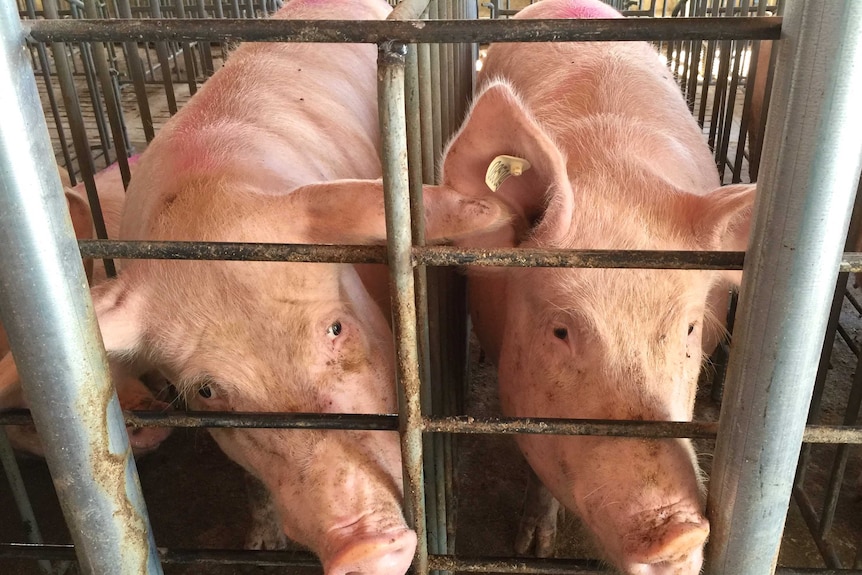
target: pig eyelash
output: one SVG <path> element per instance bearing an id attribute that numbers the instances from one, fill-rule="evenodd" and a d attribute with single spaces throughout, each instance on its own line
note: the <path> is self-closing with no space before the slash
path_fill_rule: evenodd
<path id="1" fill-rule="evenodd" d="M 337 337 L 341 334 L 343 329 L 340 321 L 336 321 L 330 325 L 327 329 L 327 334 L 331 339 L 335 339 Z"/>

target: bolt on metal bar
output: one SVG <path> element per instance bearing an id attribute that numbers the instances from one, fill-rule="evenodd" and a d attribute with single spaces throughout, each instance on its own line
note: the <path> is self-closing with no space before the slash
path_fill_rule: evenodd
<path id="1" fill-rule="evenodd" d="M 862 166 L 862 111 L 856 102 L 862 90 L 862 3 L 830 3 L 800 0 L 789 5 L 783 28 L 774 93 L 750 244 L 760 247 L 749 255 L 741 289 L 734 349 L 745 349 L 747 354 L 731 353 L 708 502 L 712 531 L 707 554 L 707 574 L 739 575 L 774 571 L 817 367 L 818 358 L 855 191 Z"/>
<path id="2" fill-rule="evenodd" d="M 84 574 L 139 573 L 162 575 L 154 541 L 120 408 L 110 377 L 59 176 L 53 163 L 37 164 L 39 158 L 54 158 L 25 41 L 25 36 L 13 0 L 1 0 L 0 5 L 0 101 L 6 103 L 0 133 L 0 245 L 4 245 L 4 260 L 0 270 L 0 315 L 16 357 L 16 362 L 45 450 L 45 455 Z"/>
<path id="3" fill-rule="evenodd" d="M 428 550 L 423 469 L 422 422 L 420 395 L 421 385 L 417 340 L 414 281 L 411 257 L 412 232 L 411 228 L 404 81 L 406 45 L 397 43 L 384 43 L 379 46 L 378 75 L 378 95 L 387 239 L 393 326 L 396 343 L 396 373 L 399 391 L 399 411 L 406 520 L 417 533 L 417 548 L 413 563 L 416 575 L 428 575 Z"/>
<path id="4" fill-rule="evenodd" d="M 154 14 L 152 19 L 138 20 L 40 20 L 23 22 L 32 40 L 43 42 L 62 41 L 120 42 L 134 39 L 140 41 L 222 40 L 249 41 L 361 43 L 480 42 L 643 41 L 669 40 L 738 39 L 780 39 L 782 17 L 744 18 L 691 18 L 684 21 L 671 19 L 505 20 L 346 21 L 328 20 L 258 20 L 228 19 L 222 20 L 162 19 Z"/>
<path id="5" fill-rule="evenodd" d="M 37 544 L 43 543 L 43 539 L 27 492 L 26 487 L 5 429 L 0 428 L 0 460 L 21 518 L 26 537 L 30 543 Z M 50 562 L 43 560 L 37 562 L 40 570 L 47 575 L 51 575 L 53 571 Z"/>

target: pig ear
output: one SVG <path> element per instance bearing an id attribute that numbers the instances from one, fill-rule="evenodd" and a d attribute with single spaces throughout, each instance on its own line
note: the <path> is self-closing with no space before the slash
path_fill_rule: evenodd
<path id="1" fill-rule="evenodd" d="M 756 196 L 756 184 L 740 184 L 720 187 L 705 196 L 700 197 L 700 205 L 695 217 L 695 231 L 699 243 L 711 249 L 723 251 L 745 251 L 748 245 L 754 201 Z M 741 281 L 741 272 L 728 270 L 724 273 L 725 279 L 736 285 Z"/>
<path id="2" fill-rule="evenodd" d="M 510 176 L 501 183 L 496 191 L 504 195 L 529 222 L 541 221 L 540 226 L 552 228 L 557 220 L 570 221 L 572 208 L 570 188 L 565 158 L 556 145 L 533 118 L 525 105 L 506 82 L 498 81 L 490 84 L 476 99 L 465 123 L 446 149 L 442 169 L 442 182 L 464 194 L 480 197 L 492 193 L 485 180 L 489 167 L 497 157 L 505 155 L 527 160 L 532 165 L 519 176 Z M 546 208 L 553 204 L 552 215 Z"/>
<path id="3" fill-rule="evenodd" d="M 292 208 L 306 226 L 306 236 L 309 241 L 320 243 L 373 244 L 385 242 L 386 230 L 383 186 L 382 181 L 342 180 L 326 183 L 309 185 L 294 191 L 290 196 Z M 467 196 L 447 186 L 423 186 L 423 201 L 426 223 L 426 237 L 429 241 L 452 240 L 466 237 L 496 229 L 508 221 L 509 215 L 503 203 L 494 197 L 479 198 Z"/>
<path id="4" fill-rule="evenodd" d="M 90 208 L 85 199 L 79 196 L 72 190 L 66 188 L 65 193 L 69 211 L 76 237 L 79 239 L 92 239 L 94 235 L 94 226 Z M 93 259 L 84 259 L 84 265 L 88 283 L 92 281 L 93 269 Z"/>
<path id="5" fill-rule="evenodd" d="M 135 289 L 128 284 L 125 277 L 121 275 L 116 278 L 102 283 L 91 289 L 94 305 L 106 351 L 117 354 L 128 355 L 134 355 L 140 350 L 144 337 L 144 310 L 145 296 L 140 289 Z"/>

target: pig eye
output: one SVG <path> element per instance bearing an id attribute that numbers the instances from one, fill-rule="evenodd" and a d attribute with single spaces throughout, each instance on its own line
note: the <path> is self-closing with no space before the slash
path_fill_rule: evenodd
<path id="1" fill-rule="evenodd" d="M 553 333 L 555 337 L 561 340 L 565 340 L 567 338 L 568 334 L 567 328 L 559 327 L 553 330 Z"/>
<path id="2" fill-rule="evenodd" d="M 693 333 L 695 326 L 695 325 L 696 324 L 692 323 L 688 325 L 688 335 L 690 335 Z"/>
<path id="3" fill-rule="evenodd" d="M 212 389 L 208 384 L 204 384 L 199 388 L 198 392 L 200 396 L 206 399 L 210 399 L 212 396 Z"/>
<path id="4" fill-rule="evenodd" d="M 335 337 L 339 336 L 342 331 L 342 325 L 340 321 L 336 321 L 327 328 L 327 334 L 329 337 L 334 339 Z"/>

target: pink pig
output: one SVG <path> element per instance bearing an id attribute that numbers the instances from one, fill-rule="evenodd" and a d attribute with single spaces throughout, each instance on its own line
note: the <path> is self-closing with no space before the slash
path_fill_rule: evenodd
<path id="1" fill-rule="evenodd" d="M 668 69 L 646 42 L 552 44 L 496 44 L 490 48 L 482 71 L 479 91 L 467 120 L 446 151 L 443 168 L 444 185 L 478 198 L 487 195 L 486 170 L 500 154 L 526 159 L 531 166 L 501 182 L 496 193 L 515 215 L 509 227 L 461 243 L 467 246 L 590 249 L 705 250 L 745 250 L 754 186 L 721 186 L 711 154 Z M 703 360 L 702 345 L 711 346 L 722 329 L 714 317 L 727 282 L 739 282 L 739 272 L 590 269 L 472 269 L 469 275 L 473 321 L 482 345 L 497 363 L 502 407 L 507 416 L 678 421 L 691 420 L 698 376 Z M 698 574 L 709 529 L 704 509 L 702 481 L 690 440 L 524 435 L 517 442 L 535 472 L 556 499 L 582 517 L 609 561 L 626 574 Z M 615 18 L 620 14 L 596 0 L 545 0 L 522 11 L 518 18 Z M 522 526 L 518 547 L 524 553 L 536 535 L 539 555 L 551 554 L 556 511 L 552 497 L 537 495 L 547 508 Z"/>
<path id="2" fill-rule="evenodd" d="M 169 410 L 169 405 L 155 398 L 152 391 L 126 366 L 118 361 L 111 361 L 111 371 L 121 407 L 125 410 Z M 125 198 L 125 194 L 118 166 L 114 164 L 95 175 L 95 182 L 109 238 L 117 238 Z M 0 399 L 0 408 L 26 408 L 28 404 L 21 388 L 17 370 L 4 331 L 0 325 Z M 61 168 L 60 174 L 76 236 L 80 239 L 90 239 L 96 236 L 83 182 L 71 188 L 67 172 Z M 171 433 L 171 428 L 128 428 L 130 443 L 135 456 L 141 456 L 157 448 Z M 34 426 L 7 426 L 6 429 L 13 447 L 43 457 L 42 446 Z M 85 260 L 88 277 L 94 285 L 106 280 L 106 274 L 102 261 Z M 134 163 L 135 158 L 131 158 L 129 162 Z"/>
<path id="3" fill-rule="evenodd" d="M 226 63 L 158 134 L 141 158 L 128 192 L 126 214 L 120 234 L 123 239 L 301 243 L 382 243 L 385 238 L 383 198 L 377 183 L 338 179 L 380 177 L 375 46 L 370 45 L 248 43 L 233 51 Z M 185 394 L 192 409 L 227 411 L 390 413 L 397 411 L 392 335 L 385 316 L 352 264 L 138 260 L 124 262 L 117 279 L 95 289 L 94 299 L 105 346 L 111 355 L 135 358 L 161 371 Z M 225 453 L 262 481 L 272 496 L 281 530 L 319 555 L 326 575 L 402 575 L 412 562 L 417 537 L 403 519 L 399 438 L 395 432 L 250 429 L 211 429 L 211 433 Z M 507 213 L 497 201 L 463 197 L 450 189 L 425 195 L 429 237 L 458 238 L 502 224 Z M 274 17 L 302 19 L 382 19 L 391 9 L 383 0 L 292 0 Z M 388 271 L 379 265 L 368 275 L 384 286 Z"/>

